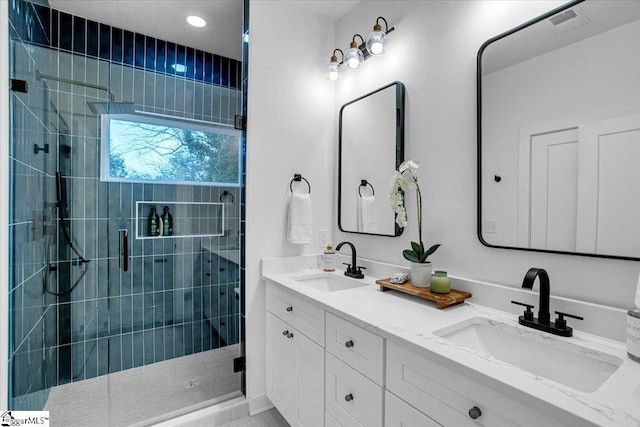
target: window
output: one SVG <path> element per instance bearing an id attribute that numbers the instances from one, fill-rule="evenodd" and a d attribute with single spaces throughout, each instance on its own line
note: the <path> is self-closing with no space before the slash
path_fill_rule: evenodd
<path id="1" fill-rule="evenodd" d="M 102 115 L 102 146 L 101 179 L 105 181 L 124 181 L 207 185 L 236 186 L 240 185 L 240 131 L 221 125 L 211 125 L 207 123 L 134 114 Z"/>

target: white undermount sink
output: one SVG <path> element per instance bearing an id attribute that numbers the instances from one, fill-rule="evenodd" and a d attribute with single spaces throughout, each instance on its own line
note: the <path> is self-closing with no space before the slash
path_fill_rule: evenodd
<path id="1" fill-rule="evenodd" d="M 305 275 L 292 277 L 292 279 L 304 285 L 314 289 L 326 292 L 331 292 L 351 289 L 367 285 L 367 283 L 362 280 L 338 276 L 332 273 L 317 273 L 319 274 Z"/>
<path id="2" fill-rule="evenodd" d="M 459 346 L 467 348 L 483 356 L 490 356 L 500 361 L 513 365 L 531 373 L 587 393 L 594 392 L 610 377 L 623 362 L 620 358 L 559 339 L 550 334 L 519 326 L 513 326 L 481 317 L 475 317 L 433 332 L 434 334 Z"/>

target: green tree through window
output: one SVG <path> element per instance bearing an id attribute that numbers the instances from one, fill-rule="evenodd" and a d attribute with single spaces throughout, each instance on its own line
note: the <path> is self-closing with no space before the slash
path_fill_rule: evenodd
<path id="1" fill-rule="evenodd" d="M 219 184 L 239 184 L 240 132 L 232 129 L 217 127 L 208 127 L 197 124 L 192 125 L 181 121 L 174 122 L 141 116 L 109 116 L 104 124 L 108 142 L 108 155 L 103 157 L 109 160 L 108 168 L 103 168 L 103 178 L 110 180 L 147 180 L 163 182 L 185 182 Z M 104 170 L 108 170 L 108 177 L 104 177 Z"/>

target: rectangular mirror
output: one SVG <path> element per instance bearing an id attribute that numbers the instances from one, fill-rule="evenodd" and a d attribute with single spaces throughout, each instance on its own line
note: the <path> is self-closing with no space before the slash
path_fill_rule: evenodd
<path id="1" fill-rule="evenodd" d="M 390 207 L 389 196 L 389 180 L 404 158 L 404 108 L 405 86 L 399 82 L 394 82 L 343 105 L 340 111 L 339 128 L 339 172 L 338 225 L 340 230 L 344 232 L 390 236 L 399 236 L 402 232 L 395 222 L 395 214 Z"/>
<path id="2" fill-rule="evenodd" d="M 495 247 L 640 260 L 640 97 L 640 2 L 579 0 L 566 5 L 486 42 L 479 51 L 477 68 L 478 90 L 478 234 L 482 244 Z"/>

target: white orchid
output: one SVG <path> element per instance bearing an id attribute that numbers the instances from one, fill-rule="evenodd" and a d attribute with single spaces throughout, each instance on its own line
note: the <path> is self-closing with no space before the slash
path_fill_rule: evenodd
<path id="1" fill-rule="evenodd" d="M 419 238 L 418 242 L 411 242 L 412 249 L 404 250 L 402 255 L 408 260 L 414 262 L 425 263 L 430 255 L 437 250 L 440 245 L 438 244 L 432 246 L 426 251 L 422 239 L 422 197 L 416 174 L 419 170 L 420 164 L 418 158 L 413 158 L 402 163 L 392 176 L 390 182 L 391 186 L 390 191 L 390 199 L 391 207 L 396 215 L 396 224 L 401 228 L 407 227 L 407 215 L 404 203 L 404 193 L 412 190 L 416 190 L 417 198 L 418 222 L 418 228 Z"/>

